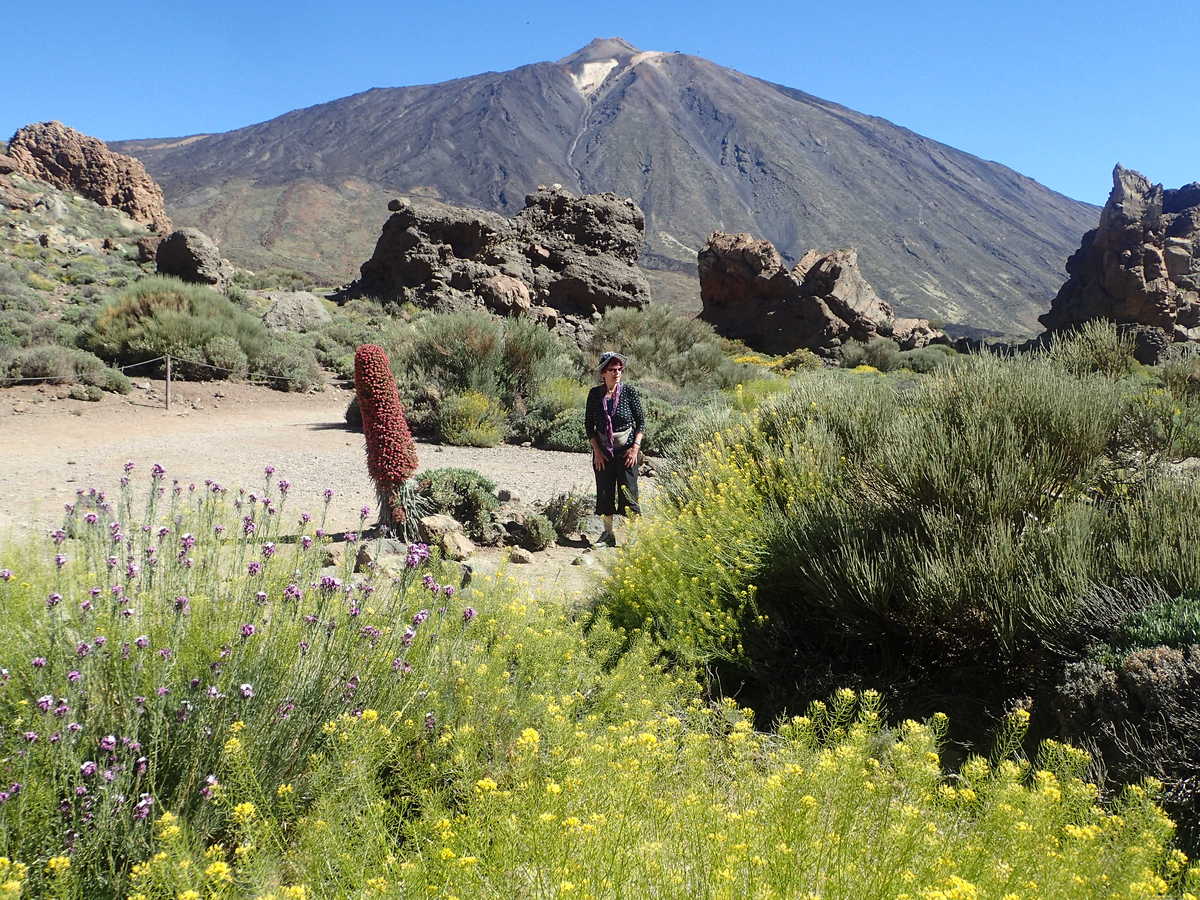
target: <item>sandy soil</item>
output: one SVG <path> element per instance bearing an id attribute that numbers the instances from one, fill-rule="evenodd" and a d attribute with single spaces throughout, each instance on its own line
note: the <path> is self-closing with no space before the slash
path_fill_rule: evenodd
<path id="1" fill-rule="evenodd" d="M 286 477 L 292 485 L 287 508 L 297 512 L 322 508 L 321 492 L 328 487 L 336 491 L 328 522 L 330 530 L 357 528 L 359 507 L 374 506 L 374 493 L 366 472 L 361 436 L 346 429 L 342 417 L 349 398 L 347 391 L 330 388 L 319 394 L 293 395 L 253 386 L 223 383 L 172 383 L 172 409 L 163 408 L 164 382 L 137 378 L 135 390 L 125 398 L 107 394 L 100 403 L 70 400 L 65 387 L 16 387 L 0 391 L 0 537 L 45 532 L 60 523 L 63 505 L 81 488 L 115 489 L 125 461 L 133 461 L 144 479 L 155 462 L 165 467 L 169 478 L 197 485 L 210 478 L 230 487 L 263 485 L 265 465 L 276 466 L 275 480 Z M 592 481 L 587 456 L 509 446 L 486 449 L 447 447 L 417 443 L 422 468 L 454 466 L 476 469 L 528 501 L 542 500 L 575 487 L 590 489 Z M 558 548 L 535 556 L 535 565 L 512 566 L 509 571 L 556 593 L 577 594 L 601 566 L 570 564 L 580 549 Z M 481 551 L 478 568 L 493 570 L 503 563 L 503 551 Z"/>

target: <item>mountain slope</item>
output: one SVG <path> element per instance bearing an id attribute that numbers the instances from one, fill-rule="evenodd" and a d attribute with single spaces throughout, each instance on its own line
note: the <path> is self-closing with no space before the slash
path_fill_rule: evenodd
<path id="1" fill-rule="evenodd" d="M 346 279 L 371 251 L 388 197 L 410 193 L 514 214 L 537 184 L 560 182 L 573 191 L 611 190 L 634 198 L 647 214 L 646 266 L 695 276 L 695 252 L 712 230 L 747 231 L 768 238 L 788 257 L 810 248 L 858 247 L 865 275 L 900 312 L 1001 330 L 1031 331 L 1062 281 L 1063 262 L 1098 217 L 1098 209 L 1062 196 L 1025 177 L 880 119 L 683 54 L 640 51 L 620 39 L 598 40 L 562 60 L 424 86 L 375 89 L 227 133 L 179 139 L 116 142 L 113 147 L 139 157 L 164 187 L 173 218 L 211 231 L 228 255 L 246 264 L 284 263 Z"/>

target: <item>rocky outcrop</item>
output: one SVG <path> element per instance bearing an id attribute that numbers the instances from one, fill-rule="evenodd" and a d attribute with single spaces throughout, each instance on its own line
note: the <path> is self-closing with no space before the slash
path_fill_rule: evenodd
<path id="1" fill-rule="evenodd" d="M 171 223 L 166 213 L 162 190 L 137 159 L 112 151 L 100 140 L 83 134 L 56 121 L 28 125 L 17 131 L 9 143 L 8 156 L 15 162 L 17 170 L 61 189 L 77 193 L 102 205 L 118 208 L 140 223 L 152 226 L 161 234 L 171 230 Z"/>
<path id="2" fill-rule="evenodd" d="M 828 356 L 847 340 L 866 341 L 879 336 L 894 338 L 904 350 L 920 347 L 943 335 L 922 319 L 897 319 L 891 307 L 876 294 L 859 269 L 856 250 L 848 249 L 825 254 L 810 249 L 790 270 L 774 246 L 747 233 L 713 233 L 697 256 L 703 307 L 700 318 L 711 323 L 721 335 L 740 340 L 756 350 L 780 355 L 803 347 Z"/>
<path id="3" fill-rule="evenodd" d="M 185 281 L 213 286 L 218 290 L 224 290 L 234 275 L 234 268 L 229 262 L 222 259 L 216 243 L 204 233 L 194 228 L 182 228 L 171 233 L 159 243 L 156 253 L 156 267 L 160 274 L 175 276 Z"/>
<path id="4" fill-rule="evenodd" d="M 396 303 L 406 302 L 443 309 L 483 308 L 505 315 L 525 313 L 563 325 L 567 319 L 581 321 L 615 306 L 642 306 L 649 301 L 649 286 L 637 263 L 644 232 L 644 217 L 633 201 L 608 193 L 577 197 L 555 186 L 527 195 L 525 208 L 511 219 L 484 210 L 456 207 L 432 201 L 393 200 L 388 206 L 394 213 L 386 222 L 371 259 L 362 265 L 360 278 L 335 296 L 341 300 L 365 295 Z"/>
<path id="5" fill-rule="evenodd" d="M 1066 266 L 1069 277 L 1040 321 L 1050 332 L 1068 329 L 1091 319 L 1104 318 L 1119 323 L 1158 329 L 1166 336 L 1158 342 L 1200 341 L 1200 181 L 1175 190 L 1166 190 L 1136 172 L 1117 165 L 1113 173 L 1113 187 L 1097 227 L 1084 235 L 1080 248 L 1068 259 Z"/>
<path id="6" fill-rule="evenodd" d="M 331 321 L 331 315 L 321 298 L 310 292 L 304 291 L 256 291 L 251 294 L 270 304 L 262 318 L 264 325 L 274 330 L 285 330 L 297 332 L 306 332 L 315 330 Z"/>

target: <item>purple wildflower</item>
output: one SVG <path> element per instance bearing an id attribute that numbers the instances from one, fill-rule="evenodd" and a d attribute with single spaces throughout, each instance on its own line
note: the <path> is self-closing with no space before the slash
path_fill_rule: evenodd
<path id="1" fill-rule="evenodd" d="M 150 811 L 154 804 L 154 799 L 149 793 L 143 793 L 134 807 L 133 816 L 135 820 L 144 820 L 150 815 Z"/>
<path id="2" fill-rule="evenodd" d="M 427 609 L 422 609 L 412 617 L 412 624 L 415 628 L 428 619 L 430 615 L 430 611 Z"/>
<path id="3" fill-rule="evenodd" d="M 47 660 L 43 657 L 39 656 L 32 659 L 31 664 L 34 668 L 41 668 L 47 666 Z"/>
<path id="4" fill-rule="evenodd" d="M 43 712 L 47 712 L 54 701 L 54 697 L 51 695 L 43 695 L 37 699 L 36 704 Z"/>
<path id="5" fill-rule="evenodd" d="M 290 488 L 290 482 L 285 479 L 281 479 L 277 484 L 279 490 L 282 495 L 286 496 Z"/>
<path id="6" fill-rule="evenodd" d="M 275 465 L 267 464 L 264 469 L 265 476 L 270 477 L 275 473 L 276 469 Z"/>
<path id="7" fill-rule="evenodd" d="M 79 642 L 76 647 L 76 657 L 82 658 L 88 655 L 91 650 L 90 644 L 86 642 Z"/>
<path id="8" fill-rule="evenodd" d="M 32 744 L 38 740 L 38 733 L 31 731 L 23 731 L 23 737 L 27 742 Z"/>
<path id="9" fill-rule="evenodd" d="M 467 607 L 463 612 L 462 616 L 464 623 L 468 623 L 476 617 L 477 613 L 475 609 L 471 607 Z"/>
<path id="10" fill-rule="evenodd" d="M 185 596 L 177 596 L 174 601 L 174 607 L 177 612 L 182 613 L 188 612 L 190 604 L 189 598 Z"/>
<path id="11" fill-rule="evenodd" d="M 128 461 L 124 464 L 123 469 L 126 474 L 132 473 L 135 467 L 135 463 L 132 461 Z"/>
<path id="12" fill-rule="evenodd" d="M 46 601 L 47 608 L 54 608 L 62 601 L 62 595 L 56 592 L 49 595 Z"/>
<path id="13" fill-rule="evenodd" d="M 250 623 L 246 623 L 241 626 L 240 632 L 243 638 L 246 638 L 252 636 L 256 633 L 256 629 L 254 625 Z"/>
<path id="14" fill-rule="evenodd" d="M 111 752 L 116 749 L 117 744 L 117 740 L 115 736 L 110 734 L 103 737 L 99 740 L 99 745 L 103 750 Z"/>
<path id="15" fill-rule="evenodd" d="M 152 477 L 155 481 L 159 480 L 165 476 L 166 472 L 165 468 L 156 462 L 152 467 L 151 471 Z"/>
<path id="16" fill-rule="evenodd" d="M 360 508 L 360 521 L 366 519 L 370 514 L 370 509 L 367 505 Z"/>
<path id="17" fill-rule="evenodd" d="M 308 550 L 313 545 L 313 540 L 309 535 L 305 535 L 301 537 L 300 543 L 303 550 Z"/>
<path id="18" fill-rule="evenodd" d="M 80 772 L 83 777 L 92 777 L 98 770 L 98 766 L 96 762 L 89 760 L 83 763 L 80 767 Z"/>
<path id="19" fill-rule="evenodd" d="M 258 561 L 252 561 L 248 564 L 247 569 L 248 575 L 253 576 L 260 574 L 262 570 L 262 563 Z"/>
<path id="20" fill-rule="evenodd" d="M 11 581 L 14 576 L 13 572 L 9 569 L 5 568 L 6 569 L 0 569 L 0 581 L 6 582 Z"/>
<path id="21" fill-rule="evenodd" d="M 268 559 L 275 555 L 276 551 L 276 544 L 272 542 L 266 542 L 261 546 L 261 551 L 264 558 Z"/>
<path id="22" fill-rule="evenodd" d="M 68 681 L 72 683 L 76 683 L 80 680 L 82 676 L 80 671 L 76 670 L 72 670 L 68 672 L 67 677 Z"/>
<path id="23" fill-rule="evenodd" d="M 442 592 L 447 599 L 453 597 L 457 590 L 454 586 L 450 585 L 444 585 L 442 588 Z"/>
<path id="24" fill-rule="evenodd" d="M 61 554 L 56 554 L 54 559 L 56 567 L 59 569 L 63 568 L 67 564 L 68 559 L 65 555 Z"/>
<path id="25" fill-rule="evenodd" d="M 326 488 L 322 494 L 326 504 L 330 503 L 334 495 L 333 489 Z"/>
<path id="26" fill-rule="evenodd" d="M 239 692 L 243 699 L 251 699 L 256 695 L 251 684 L 247 683 L 240 684 Z"/>

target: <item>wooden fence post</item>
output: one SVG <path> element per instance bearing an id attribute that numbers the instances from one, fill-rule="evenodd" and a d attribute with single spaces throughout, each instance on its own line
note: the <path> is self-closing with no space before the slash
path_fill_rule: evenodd
<path id="1" fill-rule="evenodd" d="M 170 355 L 166 353 L 166 375 L 165 398 L 165 406 L 168 411 L 171 405 L 171 391 L 172 369 L 172 363 Z"/>

